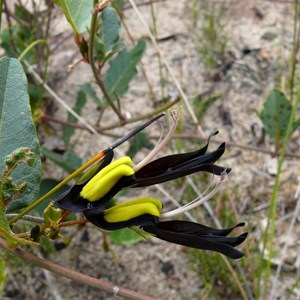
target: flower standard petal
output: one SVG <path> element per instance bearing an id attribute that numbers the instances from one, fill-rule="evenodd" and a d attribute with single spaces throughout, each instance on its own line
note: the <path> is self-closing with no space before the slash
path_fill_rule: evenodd
<path id="1" fill-rule="evenodd" d="M 101 211 L 112 197 L 121 189 L 125 186 L 131 185 L 135 182 L 134 171 L 131 166 L 132 163 L 130 157 L 123 157 L 110 164 L 106 163 L 101 167 L 98 173 L 89 180 L 79 184 L 75 184 L 72 188 L 61 195 L 56 201 L 59 206 L 65 209 L 76 212 L 80 212 L 89 209 L 94 209 L 96 208 Z"/>
<path id="2" fill-rule="evenodd" d="M 80 194 L 81 196 L 91 202 L 94 202 L 100 199 L 111 190 L 114 185 L 118 182 L 120 178 L 134 175 L 134 171 L 132 167 L 132 160 L 128 157 L 123 157 L 110 164 L 95 175 L 83 188 Z"/>
<path id="3" fill-rule="evenodd" d="M 101 212 L 96 214 L 94 210 L 88 210 L 84 211 L 84 215 L 90 222 L 99 227 L 106 230 L 115 230 L 127 227 L 136 226 L 152 225 L 157 223 L 159 218 L 162 207 L 161 203 L 158 199 L 152 198 L 140 198 L 122 203 L 114 206 Z"/>
<path id="4" fill-rule="evenodd" d="M 91 170 L 88 171 L 79 179 L 80 183 L 74 185 L 69 189 L 60 195 L 56 200 L 56 202 L 61 208 L 75 212 L 80 212 L 87 208 L 88 201 L 80 196 L 81 191 L 86 184 L 91 178 L 95 174 L 110 164 L 114 155 L 113 151 L 109 151 L 103 158 L 96 166 L 95 170 L 91 172 Z"/>

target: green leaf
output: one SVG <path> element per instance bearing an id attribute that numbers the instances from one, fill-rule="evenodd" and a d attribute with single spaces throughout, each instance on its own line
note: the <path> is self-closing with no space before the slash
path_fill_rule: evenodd
<path id="1" fill-rule="evenodd" d="M 107 90 L 112 99 L 116 99 L 118 95 L 121 96 L 128 90 L 130 81 L 132 80 L 137 73 L 136 66 L 140 61 L 144 53 L 146 46 L 145 40 L 139 40 L 138 44 L 134 48 L 130 49 L 124 49 L 118 53 L 116 57 L 110 60 L 110 66 L 106 74 L 104 83 Z"/>
<path id="2" fill-rule="evenodd" d="M 66 152 L 62 155 L 57 154 L 50 150 L 46 148 L 42 147 L 41 150 L 43 155 L 44 155 L 53 162 L 69 173 L 73 172 L 81 166 L 81 160 L 74 152 L 70 151 Z"/>
<path id="3" fill-rule="evenodd" d="M 104 104 L 97 95 L 95 90 L 92 87 L 90 83 L 80 84 L 80 90 L 82 91 L 93 100 L 96 105 L 103 107 L 104 105 Z"/>
<path id="4" fill-rule="evenodd" d="M 12 179 L 16 184 L 20 184 L 26 182 L 28 188 L 16 199 L 10 202 L 7 209 L 8 212 L 15 212 L 25 207 L 34 200 L 39 190 L 39 186 L 41 178 L 41 165 L 39 147 L 39 143 L 37 139 L 36 130 L 32 118 L 27 90 L 27 80 L 22 66 L 18 60 L 9 58 L 2 58 L 0 61 L 0 172 L 5 168 L 4 158 L 18 148 L 23 147 L 28 147 L 35 155 L 35 161 L 32 167 L 25 165 L 21 165 L 12 172 Z"/>
<path id="5" fill-rule="evenodd" d="M 292 108 L 291 104 L 283 93 L 283 92 L 275 88 L 269 95 L 265 101 L 263 109 L 258 115 L 262 121 L 265 129 L 268 134 L 277 142 L 282 142 L 285 136 L 287 129 L 289 120 L 292 112 Z"/>
<path id="6" fill-rule="evenodd" d="M 82 108 L 83 108 L 86 102 L 86 95 L 83 91 L 79 91 L 79 93 L 78 93 L 75 105 L 73 108 L 74 111 L 79 115 L 81 115 Z M 63 139 L 66 145 L 68 145 L 70 141 L 71 136 L 74 134 L 75 129 L 67 126 L 64 126 L 63 131 Z M 68 122 L 71 123 L 77 123 L 77 118 L 71 114 L 69 112 L 68 115 Z"/>
<path id="7" fill-rule="evenodd" d="M 130 245 L 135 244 L 142 240 L 144 238 L 129 228 L 123 228 L 125 229 L 116 230 L 110 233 L 109 234 L 111 242 L 117 244 L 126 245 Z"/>
<path id="8" fill-rule="evenodd" d="M 55 0 L 56 5 L 60 8 L 61 8 L 67 20 L 70 24 L 75 32 L 77 33 L 81 33 L 85 32 L 90 25 L 91 21 L 93 5 L 93 1 L 91 0 Z"/>
<path id="9" fill-rule="evenodd" d="M 102 26 L 101 26 L 99 35 L 104 45 L 104 52 L 106 53 L 112 50 L 113 47 L 118 40 L 119 39 L 120 21 L 119 17 L 115 9 L 110 6 L 108 6 L 103 12 L 101 16 L 102 22 Z"/>
<path id="10" fill-rule="evenodd" d="M 148 138 L 147 134 L 144 132 L 139 132 L 139 133 L 135 135 L 126 154 L 127 155 L 131 157 L 134 157 L 138 151 L 142 149 L 143 148 L 148 148 L 148 149 L 152 148 L 153 145 Z"/>

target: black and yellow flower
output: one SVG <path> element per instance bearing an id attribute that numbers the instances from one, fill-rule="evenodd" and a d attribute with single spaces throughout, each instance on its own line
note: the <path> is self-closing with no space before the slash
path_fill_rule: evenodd
<path id="1" fill-rule="evenodd" d="M 153 198 L 142 198 L 128 201 L 109 207 L 108 202 L 123 188 L 139 188 L 168 181 L 202 171 L 221 176 L 221 182 L 230 169 L 215 165 L 216 161 L 222 156 L 225 150 L 225 142 L 212 152 L 207 153 L 210 138 L 218 132 L 215 132 L 209 136 L 206 146 L 196 151 L 162 157 L 146 164 L 144 163 L 135 167 L 130 157 L 123 157 L 112 162 L 114 148 L 127 138 L 122 139 L 106 150 L 104 158 L 76 184 L 57 199 L 56 203 L 64 209 L 76 212 L 82 212 L 91 223 L 105 230 L 115 230 L 123 228 L 136 226 L 148 233 L 166 241 L 190 247 L 218 252 L 235 259 L 242 257 L 243 253 L 234 248 L 243 242 L 247 236 L 247 232 L 236 237 L 227 237 L 236 228 L 245 224 L 240 223 L 229 229 L 215 229 L 193 222 L 173 220 L 165 220 L 190 209 L 197 205 L 197 199 L 179 209 L 161 214 L 162 204 L 160 200 Z M 135 133 L 134 130 L 129 136 Z"/>
<path id="2" fill-rule="evenodd" d="M 240 223 L 231 228 L 225 229 L 215 229 L 194 222 L 173 220 L 169 221 L 160 221 L 160 212 L 162 208 L 161 202 L 154 198 L 142 198 L 129 201 L 116 205 L 97 214 L 90 210 L 84 212 L 85 217 L 92 223 L 100 228 L 107 230 L 115 230 L 127 227 L 137 226 L 146 232 L 151 234 L 160 239 L 185 246 L 199 249 L 215 251 L 234 259 L 241 258 L 243 253 L 234 248 L 242 243 L 247 238 L 247 232 L 235 237 L 226 237 L 237 227 L 244 226 L 244 223 Z"/>
<path id="3" fill-rule="evenodd" d="M 136 171 L 133 166 L 132 160 L 128 157 L 123 157 L 111 163 L 113 156 L 113 151 L 109 151 L 104 158 L 102 163 L 99 167 L 96 174 L 90 179 L 75 185 L 69 190 L 62 194 L 57 200 L 58 205 L 65 209 L 77 212 L 93 209 L 98 212 L 104 209 L 108 201 L 112 199 L 120 190 L 127 187 L 136 188 L 157 184 L 202 171 L 208 172 L 217 175 L 230 172 L 230 169 L 218 166 L 214 164 L 223 154 L 225 150 L 225 143 L 221 144 L 216 150 L 210 153 L 206 153 L 209 143 L 210 138 L 218 132 L 215 132 L 210 136 L 206 145 L 202 148 L 196 151 L 187 153 L 166 156 L 153 161 Z"/>

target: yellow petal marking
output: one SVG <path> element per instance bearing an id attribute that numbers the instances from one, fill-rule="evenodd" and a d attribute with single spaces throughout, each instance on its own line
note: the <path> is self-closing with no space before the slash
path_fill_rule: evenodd
<path id="1" fill-rule="evenodd" d="M 91 202 L 97 201 L 110 191 L 112 187 L 116 184 L 119 179 L 124 176 L 129 176 L 134 174 L 134 171 L 132 167 L 132 160 L 128 157 L 123 157 L 110 164 L 104 168 L 93 177 L 83 188 L 80 194 L 81 196 Z"/>
<path id="2" fill-rule="evenodd" d="M 162 208 L 162 203 L 158 199 L 152 198 L 141 198 L 125 202 L 112 207 L 104 211 L 104 218 L 107 222 L 112 223 L 127 221 L 133 218 L 140 216 L 144 214 L 150 214 L 159 217 L 160 215 L 160 211 Z"/>

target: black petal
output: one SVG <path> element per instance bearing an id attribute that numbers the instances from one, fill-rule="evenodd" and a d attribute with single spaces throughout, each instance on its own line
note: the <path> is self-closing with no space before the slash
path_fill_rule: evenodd
<path id="1" fill-rule="evenodd" d="M 220 175 L 224 172 L 229 173 L 231 169 L 213 165 L 223 154 L 225 150 L 225 143 L 221 144 L 216 150 L 210 153 L 206 154 L 205 155 L 210 139 L 215 133 L 210 135 L 207 145 L 199 150 L 193 152 L 173 155 L 160 158 L 146 165 L 135 173 L 136 179 L 136 183 L 133 187 L 142 187 L 160 183 L 195 173 L 201 171 L 209 172 L 216 175 Z"/>
<path id="2" fill-rule="evenodd" d="M 65 209 L 75 212 L 82 212 L 86 210 L 92 210 L 96 213 L 100 213 L 106 208 L 106 204 L 123 188 L 132 185 L 135 181 L 135 175 L 131 176 L 126 176 L 122 177 L 108 193 L 97 201 L 91 202 L 84 198 L 79 195 L 83 187 L 87 182 L 83 183 L 79 185 L 75 185 L 69 190 L 62 194 L 56 202 L 59 206 Z"/>
<path id="3" fill-rule="evenodd" d="M 197 223 L 181 221 L 168 221 L 166 222 L 160 222 L 159 224 L 150 226 L 142 226 L 145 231 L 155 235 L 156 237 L 166 241 L 194 248 L 219 252 L 231 258 L 236 259 L 242 257 L 243 253 L 232 247 L 234 247 L 242 243 L 247 238 L 247 232 L 237 237 L 226 237 L 235 227 L 244 225 L 241 223 L 234 227 L 226 229 L 214 229 Z"/>
<path id="4" fill-rule="evenodd" d="M 198 223 L 187 221 L 177 220 L 174 220 L 170 221 L 164 221 L 159 223 L 159 227 L 160 229 L 172 231 L 180 233 L 184 233 L 194 235 L 209 235 L 222 236 L 226 236 L 232 232 L 235 228 L 239 227 L 243 227 L 246 223 L 239 223 L 236 225 L 232 227 L 224 229 L 218 229 L 212 228 Z"/>
<path id="5" fill-rule="evenodd" d="M 68 190 L 63 193 L 56 199 L 56 203 L 61 207 L 64 209 L 69 210 L 75 212 L 80 212 L 87 208 L 90 202 L 80 196 L 81 191 L 84 186 L 89 180 L 87 180 L 79 184 L 76 184 L 73 186 Z M 112 160 L 114 154 L 113 151 L 109 151 L 104 157 L 101 162 L 98 169 L 95 172 L 95 174 L 101 170 L 108 165 L 109 165 Z"/>
<path id="6" fill-rule="evenodd" d="M 209 136 L 207 144 L 202 148 L 196 151 L 191 152 L 187 153 L 177 154 L 166 156 L 153 161 L 148 164 L 136 172 L 136 176 L 140 178 L 147 177 L 156 176 L 156 175 L 164 172 L 169 169 L 175 168 L 192 160 L 193 159 L 203 156 L 206 152 L 209 144 L 209 142 L 212 136 L 216 135 L 219 131 L 215 131 Z"/>
<path id="7" fill-rule="evenodd" d="M 82 189 L 86 183 L 81 183 L 83 184 L 76 184 L 68 190 L 61 194 L 57 200 L 56 198 L 56 202 L 61 208 L 75 212 L 80 212 L 87 208 L 88 202 L 88 201 L 80 196 L 80 193 Z"/>
<path id="8" fill-rule="evenodd" d="M 137 177 L 136 180 L 136 184 L 133 186 L 134 188 L 139 187 L 143 187 L 160 183 L 172 180 L 181 177 L 185 176 L 201 171 L 205 171 L 216 175 L 220 175 L 224 172 L 228 173 L 232 170 L 230 168 L 226 168 L 211 164 L 203 164 L 201 165 L 186 169 L 182 170 L 169 170 L 162 174 L 155 176 L 147 178 L 141 178 Z"/>

